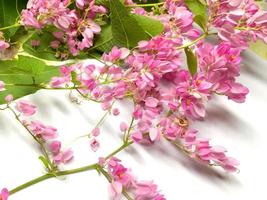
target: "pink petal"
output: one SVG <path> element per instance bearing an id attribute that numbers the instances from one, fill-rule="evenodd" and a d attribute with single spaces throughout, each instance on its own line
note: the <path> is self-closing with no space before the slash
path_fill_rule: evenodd
<path id="1" fill-rule="evenodd" d="M 145 104 L 148 108 L 149 107 L 153 108 L 157 107 L 157 106 L 159 102 L 159 100 L 155 98 L 151 97 L 148 97 L 147 99 L 146 97 Z"/>

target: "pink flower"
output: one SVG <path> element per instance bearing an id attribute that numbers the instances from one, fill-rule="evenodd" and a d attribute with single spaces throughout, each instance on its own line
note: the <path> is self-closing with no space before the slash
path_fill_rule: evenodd
<path id="1" fill-rule="evenodd" d="M 0 81 L 0 91 L 4 91 L 5 89 L 5 83 L 2 81 Z"/>
<path id="2" fill-rule="evenodd" d="M 5 188 L 3 189 L 2 190 L 0 194 L 0 200 L 7 200 L 9 196 L 9 191 Z"/>
<path id="3" fill-rule="evenodd" d="M 135 200 L 150 200 L 159 199 L 160 195 L 162 198 L 161 199 L 164 199 L 163 196 L 162 196 L 158 193 L 157 189 L 157 185 L 153 184 L 153 182 L 151 181 L 140 181 L 135 184 L 135 192 L 134 190 L 135 196 Z"/>
<path id="4" fill-rule="evenodd" d="M 33 40 L 32 39 L 31 44 L 33 47 L 37 47 L 40 46 L 40 40 Z"/>
<path id="5" fill-rule="evenodd" d="M 246 96 L 249 92 L 248 88 L 239 83 L 231 83 L 230 88 L 230 90 L 226 93 L 229 99 L 233 100 L 234 101 L 239 103 L 243 103 L 245 101 L 246 97 Z"/>
<path id="6" fill-rule="evenodd" d="M 160 131 L 156 128 L 151 128 L 149 132 L 149 136 L 152 142 L 153 140 L 153 142 L 159 140 L 160 138 Z"/>
<path id="7" fill-rule="evenodd" d="M 56 49 L 59 47 L 60 43 L 60 41 L 56 40 L 52 41 L 50 44 L 51 48 Z"/>
<path id="8" fill-rule="evenodd" d="M 118 116 L 120 113 L 120 112 L 118 108 L 114 108 L 112 111 L 112 113 L 114 116 Z"/>
<path id="9" fill-rule="evenodd" d="M 8 104 L 12 102 L 14 99 L 13 95 L 10 94 L 6 96 L 5 99 L 5 100 Z"/>
<path id="10" fill-rule="evenodd" d="M 127 58 L 130 53 L 130 50 L 125 48 L 120 48 L 120 49 L 117 47 L 113 47 L 110 53 L 108 54 L 104 53 L 102 57 L 103 59 L 103 60 L 111 62 L 116 62 L 118 60 L 122 60 L 126 58 Z"/>
<path id="11" fill-rule="evenodd" d="M 85 0 L 76 0 L 76 6 L 81 9 L 83 9 L 85 5 Z"/>
<path id="12" fill-rule="evenodd" d="M 70 162 L 73 158 L 73 151 L 70 149 L 67 150 L 62 152 L 61 152 L 55 156 L 54 157 L 54 162 L 57 164 L 66 164 Z"/>
<path id="13" fill-rule="evenodd" d="M 98 128 L 94 128 L 91 133 L 94 137 L 96 137 L 100 135 L 100 129 Z"/>
<path id="14" fill-rule="evenodd" d="M 120 131 L 123 132 L 127 131 L 128 130 L 128 126 L 125 122 L 121 122 L 120 125 Z"/>
<path id="15" fill-rule="evenodd" d="M 112 181 L 110 185 L 110 190 L 112 197 L 114 197 L 116 199 L 120 198 L 120 197 L 122 193 L 123 187 L 121 183 L 117 181 Z"/>
<path id="16" fill-rule="evenodd" d="M 54 154 L 52 155 L 56 155 L 60 153 L 61 147 L 62 146 L 60 141 L 53 141 L 50 145 L 49 143 L 49 147 L 50 151 Z"/>
<path id="17" fill-rule="evenodd" d="M 145 104 L 148 108 L 149 107 L 153 108 L 157 107 L 157 106 L 159 102 L 156 98 L 150 97 L 148 97 L 147 99 L 146 97 Z"/>
<path id="18" fill-rule="evenodd" d="M 26 101 L 22 100 L 20 102 L 19 100 L 16 104 L 16 109 L 22 114 L 26 116 L 31 116 L 35 114 L 37 110 L 37 107 Z"/>
<path id="19" fill-rule="evenodd" d="M 94 137 L 90 142 L 90 146 L 93 151 L 96 152 L 100 147 L 100 143 L 98 141 L 98 139 L 97 141 Z"/>
<path id="20" fill-rule="evenodd" d="M 10 45 L 8 45 L 10 44 L 0 39 L 0 51 L 4 50 L 8 48 L 9 48 Z"/>
<path id="21" fill-rule="evenodd" d="M 193 96 L 186 96 L 182 98 L 182 108 L 186 115 L 195 119 L 201 118 L 205 117 L 206 113 L 206 111 L 203 103 L 198 99 Z"/>
<path id="22" fill-rule="evenodd" d="M 54 139 L 58 136 L 57 131 L 57 129 L 51 126 L 47 126 L 42 123 L 38 121 L 32 121 L 29 125 L 29 129 L 38 137 L 39 137 L 45 140 Z"/>
<path id="23" fill-rule="evenodd" d="M 108 162 L 108 169 L 110 174 L 114 179 L 114 181 L 119 181 L 122 185 L 126 187 L 132 184 L 133 180 L 133 176 L 130 174 L 129 170 L 120 163 L 121 161 L 118 159 L 114 157 L 112 157 Z"/>
<path id="24" fill-rule="evenodd" d="M 70 77 L 52 77 L 51 81 L 50 82 L 51 87 L 54 88 L 58 88 L 63 86 L 70 81 Z"/>
<path id="25" fill-rule="evenodd" d="M 63 38 L 64 34 L 62 31 L 55 31 L 57 32 L 53 32 L 53 34 L 56 39 L 61 40 Z"/>
<path id="26" fill-rule="evenodd" d="M 143 136 L 143 135 L 140 131 L 136 131 L 131 134 L 131 138 L 132 138 L 134 142 L 139 143 L 141 140 L 142 142 Z"/>

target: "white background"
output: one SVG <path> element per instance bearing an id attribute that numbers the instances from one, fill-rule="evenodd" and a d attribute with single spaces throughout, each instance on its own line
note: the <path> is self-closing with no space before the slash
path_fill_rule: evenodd
<path id="1" fill-rule="evenodd" d="M 193 161 L 168 143 L 163 142 L 154 146 L 147 147 L 136 145 L 117 156 L 123 160 L 124 165 L 131 168 L 134 174 L 143 180 L 154 180 L 165 195 L 168 200 L 188 199 L 227 200 L 267 199 L 266 183 L 267 179 L 267 104 L 267 63 L 249 53 L 244 53 L 245 59 L 240 79 L 251 91 L 245 104 L 237 104 L 222 97 L 218 97 L 208 104 L 208 116 L 204 122 L 197 122 L 194 126 L 206 137 L 212 138 L 212 143 L 225 146 L 229 151 L 229 155 L 237 158 L 241 161 L 240 174 L 228 174 L 221 170 L 205 167 Z M 7 187 L 11 189 L 27 181 L 43 174 L 43 168 L 38 158 L 38 149 L 32 140 L 8 112 L 0 112 L 0 187 Z M 25 99 L 29 99 L 39 107 L 38 114 L 33 117 L 46 123 L 57 127 L 62 140 L 67 144 L 78 136 L 86 134 L 91 130 L 95 123 L 103 114 L 98 104 L 83 102 L 80 106 L 70 102 L 68 98 L 68 93 L 64 91 L 39 91 L 38 93 Z M 12 196 L 10 200 L 31 200 L 35 199 L 42 200 L 50 199 L 79 200 L 109 200 L 108 184 L 105 178 L 99 176 L 94 170 L 84 173 L 72 175 L 61 180 L 51 179 L 24 190 Z M 121 120 L 129 121 L 130 105 L 123 105 L 124 109 L 119 117 L 110 117 L 103 126 L 101 137 L 101 150 L 94 154 L 89 147 L 89 143 L 86 139 L 76 142 L 73 146 L 75 153 L 74 162 L 64 168 L 68 169 L 97 162 L 97 157 L 106 155 L 120 145 L 119 125 Z"/>

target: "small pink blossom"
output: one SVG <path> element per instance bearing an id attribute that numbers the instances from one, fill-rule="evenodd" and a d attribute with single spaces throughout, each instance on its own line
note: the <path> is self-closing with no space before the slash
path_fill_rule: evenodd
<path id="1" fill-rule="evenodd" d="M 121 59 L 122 60 L 126 58 L 127 58 L 130 53 L 130 50 L 125 48 L 120 48 L 120 49 L 117 47 L 113 47 L 110 53 L 108 54 L 103 54 L 102 59 L 103 57 L 103 60 L 111 62 L 114 62 Z"/>
<path id="2" fill-rule="evenodd" d="M 52 155 L 56 155 L 60 153 L 61 147 L 62 146 L 60 141 L 53 141 L 50 145 L 49 143 L 49 147 L 50 151 L 54 154 Z"/>
<path id="3" fill-rule="evenodd" d="M 114 108 L 112 111 L 112 113 L 114 116 L 118 116 L 120 113 L 120 112 L 118 108 Z"/>
<path id="4" fill-rule="evenodd" d="M 106 161 L 107 160 L 103 157 L 99 157 L 98 160 L 98 164 L 102 167 L 105 165 Z"/>
<path id="5" fill-rule="evenodd" d="M 96 137 L 100 135 L 100 129 L 98 128 L 94 128 L 91 133 L 94 137 Z"/>
<path id="6" fill-rule="evenodd" d="M 152 142 L 153 140 L 153 142 L 159 140 L 160 138 L 160 133 L 158 129 L 156 128 L 151 128 L 149 131 L 149 136 Z"/>
<path id="7" fill-rule="evenodd" d="M 63 38 L 64 34 L 62 31 L 55 31 L 57 32 L 53 32 L 53 34 L 55 37 L 56 38 L 60 40 Z"/>
<path id="8" fill-rule="evenodd" d="M 13 95 L 10 94 L 5 97 L 5 100 L 9 105 L 14 99 Z"/>
<path id="9" fill-rule="evenodd" d="M 100 144 L 99 141 L 94 138 L 90 141 L 90 146 L 93 151 L 95 152 L 100 148 Z"/>
<path id="10" fill-rule="evenodd" d="M 5 188 L 1 190 L 0 196 L 0 200 L 7 200 L 9 196 L 9 191 Z"/>
<path id="11" fill-rule="evenodd" d="M 56 49 L 59 47 L 60 43 L 60 41 L 56 40 L 52 41 L 50 44 L 51 48 Z"/>
<path id="12" fill-rule="evenodd" d="M 0 51 L 4 50 L 10 47 L 9 43 L 6 42 L 0 39 Z"/>
<path id="13" fill-rule="evenodd" d="M 128 130 L 128 126 L 125 122 L 121 122 L 120 125 L 120 131 L 123 132 L 127 131 Z"/>
<path id="14" fill-rule="evenodd" d="M 0 92 L 5 90 L 5 83 L 2 81 L 0 81 Z"/>
<path id="15" fill-rule="evenodd" d="M 21 100 L 16 103 L 16 108 L 19 112 L 25 116 L 31 116 L 35 114 L 37 110 L 37 107 L 34 105 L 33 105 L 30 103 L 24 100 Z"/>
<path id="16" fill-rule="evenodd" d="M 110 190 L 112 197 L 114 197 L 116 199 L 120 198 L 120 197 L 122 193 L 123 187 L 121 183 L 117 181 L 113 181 L 110 185 Z"/>
<path id="17" fill-rule="evenodd" d="M 157 185 L 153 184 L 153 182 L 145 181 L 139 181 L 141 182 L 137 182 L 135 186 L 136 187 L 135 192 L 136 198 L 134 199 L 138 200 L 153 199 L 155 199 L 157 195 L 158 197 Z"/>
<path id="18" fill-rule="evenodd" d="M 40 42 L 41 44 L 40 40 L 32 40 L 31 43 L 32 47 L 36 47 L 40 46 Z"/>
<path id="19" fill-rule="evenodd" d="M 159 102 L 156 98 L 150 97 L 148 97 L 145 101 L 145 105 L 148 107 L 154 108 L 157 107 L 157 106 Z"/>
<path id="20" fill-rule="evenodd" d="M 134 142 L 139 143 L 141 140 L 142 142 L 143 136 L 143 135 L 140 131 L 135 131 L 137 132 L 133 132 L 131 135 L 131 139 L 132 138 Z"/>
<path id="21" fill-rule="evenodd" d="M 66 150 L 62 152 L 61 152 L 55 156 L 54 155 L 54 159 L 53 157 L 55 163 L 58 164 L 66 164 L 70 162 L 73 158 L 73 151 L 71 149 L 67 149 L 69 150 Z"/>
<path id="22" fill-rule="evenodd" d="M 58 88 L 63 86 L 70 81 L 70 77 L 53 77 L 50 82 L 51 87 L 54 88 Z"/>
<path id="23" fill-rule="evenodd" d="M 31 121 L 30 125 L 29 123 L 29 128 L 36 136 L 41 138 L 45 140 L 55 139 L 58 135 L 57 133 L 57 129 L 51 126 L 47 126 L 42 123 L 38 121 Z"/>

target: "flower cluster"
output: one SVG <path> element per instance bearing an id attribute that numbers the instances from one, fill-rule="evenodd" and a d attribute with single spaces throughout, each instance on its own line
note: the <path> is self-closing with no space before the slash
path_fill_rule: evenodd
<path id="1" fill-rule="evenodd" d="M 256 4 L 254 0 L 244 0 L 228 1 L 230 0 L 217 1 L 209 0 L 209 12 L 210 18 L 209 20 L 210 24 L 217 28 L 219 32 L 218 34 L 221 39 L 225 41 L 229 44 L 233 46 L 241 47 L 246 48 L 249 40 L 253 40 L 262 39 L 267 43 L 267 33 L 266 35 L 267 27 L 267 12 L 260 10 L 258 5 Z"/>
<path id="2" fill-rule="evenodd" d="M 134 196 L 134 200 L 165 200 L 164 196 L 158 191 L 157 186 L 151 181 L 140 181 L 135 178 L 132 174 L 130 170 L 121 164 L 121 160 L 115 157 L 111 157 L 108 161 L 102 161 L 105 160 L 100 158 L 100 162 L 102 166 L 107 168 L 108 172 L 108 173 L 111 178 L 110 190 L 112 195 L 115 199 L 120 199 L 120 198 L 124 190 L 130 191 Z"/>
<path id="3" fill-rule="evenodd" d="M 37 111 L 37 107 L 27 101 L 21 100 L 16 103 L 16 110 L 20 113 L 18 116 L 22 115 L 23 117 L 21 121 L 25 127 L 34 137 L 38 142 L 39 143 L 46 146 L 50 153 L 50 155 L 46 155 L 48 160 L 52 157 L 53 161 L 52 165 L 56 166 L 61 164 L 65 164 L 71 161 L 73 157 L 73 151 L 70 149 L 64 150 L 60 141 L 57 140 L 58 135 L 57 130 L 56 128 L 51 126 L 45 125 L 42 122 L 38 121 L 31 121 L 24 117 L 28 117 L 34 115 Z"/>
<path id="4" fill-rule="evenodd" d="M 100 33 L 101 29 L 99 25 L 93 21 L 100 14 L 105 14 L 106 10 L 103 6 L 99 6 L 95 5 L 95 1 L 88 1 L 78 0 L 76 1 L 77 9 L 71 9 L 67 7 L 72 3 L 68 0 L 60 1 L 62 0 L 53 0 L 49 1 L 45 0 L 30 0 L 27 5 L 27 9 L 23 10 L 21 16 L 21 23 L 25 26 L 29 28 L 42 29 L 49 25 L 55 26 L 58 30 L 54 31 L 53 34 L 55 36 L 55 40 L 51 42 L 51 47 L 54 49 L 58 49 L 60 46 L 65 47 L 66 44 L 68 49 L 72 55 L 78 55 L 80 50 L 83 50 L 91 47 L 93 44 L 94 35 Z"/>
<path id="5" fill-rule="evenodd" d="M 133 195 L 135 200 L 164 200 L 165 198 L 152 181 L 140 181 L 132 175 L 132 171 L 124 166 L 115 154 L 132 144 L 147 145 L 152 145 L 164 139 L 174 145 L 191 158 L 205 165 L 212 166 L 218 166 L 229 172 L 234 172 L 238 171 L 239 162 L 230 156 L 224 147 L 213 145 L 210 139 L 204 138 L 191 126 L 196 120 L 203 121 L 207 115 L 206 104 L 217 95 L 223 96 L 237 103 L 245 102 L 249 89 L 237 80 L 239 76 L 242 59 L 241 54 L 248 46 L 249 42 L 260 39 L 267 43 L 267 11 L 261 11 L 254 0 L 212 0 L 198 1 L 193 6 L 191 1 L 168 0 L 158 3 L 145 5 L 146 9 L 130 0 L 124 0 L 124 4 L 110 0 L 110 6 L 106 8 L 102 4 L 107 5 L 105 1 L 85 0 L 29 0 L 26 9 L 22 10 L 19 23 L 27 30 L 35 29 L 35 34 L 41 34 L 47 30 L 53 37 L 50 46 L 56 56 L 65 59 L 70 55 L 75 56 L 89 54 L 99 60 L 99 64 L 88 64 L 88 62 L 77 62 L 73 64 L 61 66 L 57 76 L 49 77 L 49 83 L 36 84 L 35 79 L 29 87 L 38 87 L 42 89 L 64 89 L 75 91 L 80 98 L 99 103 L 106 114 L 86 137 L 90 139 L 90 147 L 95 153 L 100 147 L 99 137 L 101 130 L 101 125 L 106 116 L 111 114 L 117 117 L 120 113 L 120 109 L 112 107 L 116 101 L 131 101 L 134 105 L 130 116 L 132 120 L 130 124 L 120 122 L 120 135 L 123 134 L 123 146 L 105 158 L 100 158 L 98 162 L 85 170 L 94 168 L 109 180 L 111 193 L 114 199 L 120 199 L 122 195 L 126 197 Z M 17 101 L 13 110 L 13 95 L 5 96 L 6 107 L 0 110 L 10 109 L 21 123 L 41 147 L 43 155 L 41 159 L 46 166 L 49 174 L 64 175 L 59 168 L 60 164 L 67 164 L 73 157 L 72 149 L 64 149 L 58 138 L 57 129 L 29 118 L 37 112 L 37 107 L 24 100 Z M 118 38 L 123 39 L 131 24 L 124 25 L 124 19 L 117 21 L 113 19 L 122 14 L 134 24 L 138 22 L 139 17 L 148 20 L 147 16 L 162 25 L 163 29 L 160 34 L 151 35 L 150 31 L 145 31 L 150 37 L 130 45 L 130 37 L 126 37 L 127 46 L 119 42 Z M 0 31 L 0 52 L 10 46 Z M 112 13 L 113 6 L 126 6 L 122 13 Z M 4 188 L 0 194 L 0 200 L 6 200 L 10 193 Z M 36 49 L 43 43 L 36 39 L 32 39 L 30 44 Z M 203 8 L 207 15 L 202 16 L 193 9 L 199 5 L 199 10 Z M 101 35 L 105 27 L 105 34 L 111 29 L 112 38 L 108 40 L 106 35 Z M 0 80 L 0 91 L 8 90 L 4 86 L 9 85 Z M 121 24 L 124 32 L 120 34 L 118 27 L 113 26 L 115 22 Z M 212 36 L 219 36 L 212 42 L 205 38 Z M 66 173 L 85 171 L 83 167 Z M 94 46 L 97 34 L 101 44 Z M 138 23 L 140 29 L 148 23 Z M 100 52 L 102 57 L 93 56 Z M 22 84 L 25 88 L 28 84 Z"/>

